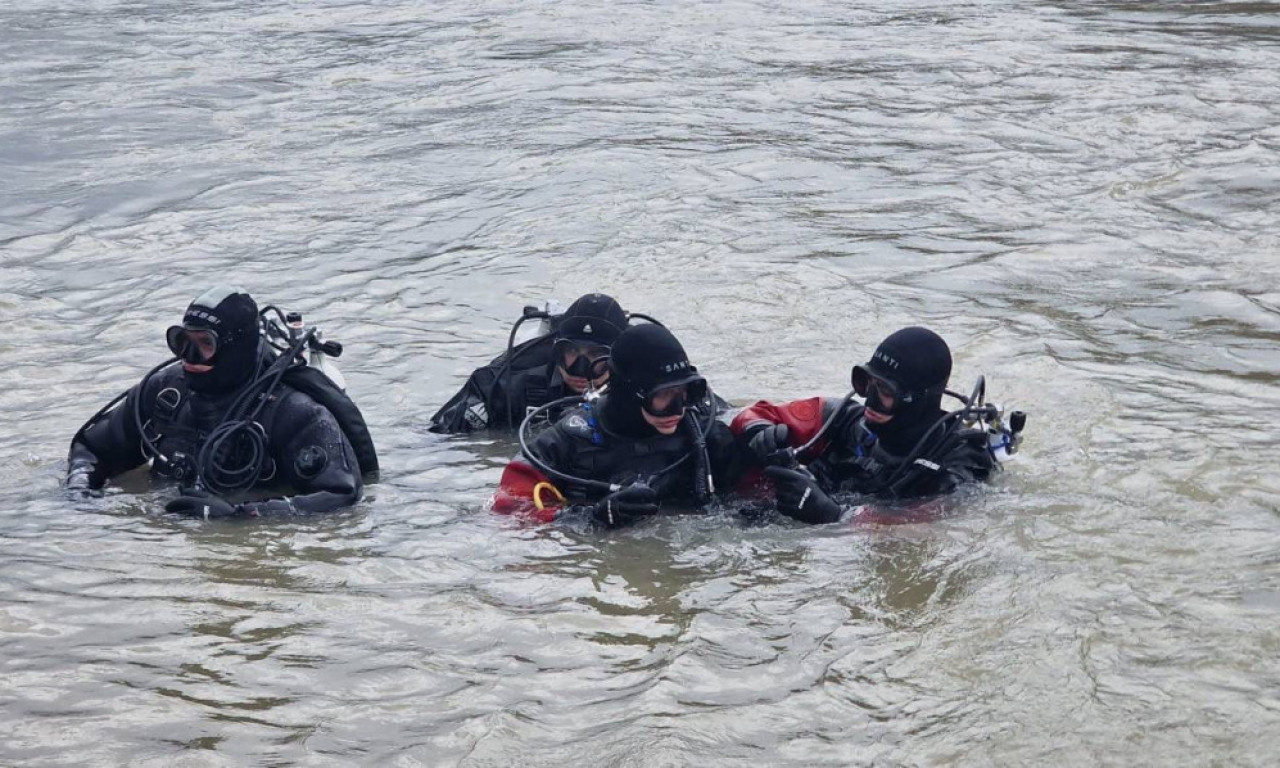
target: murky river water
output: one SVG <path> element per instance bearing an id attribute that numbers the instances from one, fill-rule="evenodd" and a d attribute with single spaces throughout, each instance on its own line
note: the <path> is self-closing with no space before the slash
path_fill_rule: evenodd
<path id="1" fill-rule="evenodd" d="M 0 764 L 111 765 L 365 764 L 370 765 L 1267 765 L 1280 749 L 1280 451 L 1274 434 L 1280 397 L 1280 8 L 1266 3 L 838 2 L 325 2 L 30 0 L 0 9 Z M 897 326 L 923 321 L 953 342 L 959 388 L 985 372 L 992 394 L 1032 414 L 1022 459 L 993 486 L 955 498 L 945 522 L 891 528 L 739 526 L 726 516 L 674 519 L 607 536 L 519 526 L 482 511 L 513 444 L 505 438 L 443 439 L 425 432 L 427 419 L 470 369 L 499 350 L 520 306 L 600 289 L 667 322 L 730 401 L 845 391 L 849 366 Z M 68 438 L 82 420 L 164 355 L 163 331 L 204 286 L 230 278 L 263 299 L 300 309 L 348 346 L 342 368 L 378 439 L 385 478 L 355 510 L 318 519 L 206 525 L 162 515 L 163 496 L 136 479 L 103 500 L 70 504 L 58 492 Z"/>

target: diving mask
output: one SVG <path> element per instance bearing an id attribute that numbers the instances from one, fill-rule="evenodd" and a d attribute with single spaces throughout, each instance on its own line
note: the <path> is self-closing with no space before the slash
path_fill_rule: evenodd
<path id="1" fill-rule="evenodd" d="M 900 405 L 908 405 L 914 402 L 914 394 L 909 391 L 901 391 L 894 382 L 873 374 L 863 366 L 857 365 L 852 369 L 851 380 L 854 391 L 866 401 L 867 406 L 880 413 L 887 415 L 893 415 Z"/>
<path id="2" fill-rule="evenodd" d="M 707 386 L 704 380 L 698 379 L 687 383 L 655 390 L 644 396 L 643 409 L 650 415 L 657 418 L 662 418 L 680 415 L 685 411 L 689 404 L 701 402 L 706 396 Z"/>
<path id="3" fill-rule="evenodd" d="M 166 340 L 169 348 L 174 355 L 186 362 L 197 365 L 210 365 L 217 353 L 219 340 L 216 332 L 208 329 L 198 328 L 190 328 L 174 325 L 166 331 Z"/>
<path id="4" fill-rule="evenodd" d="M 587 345 L 579 344 L 567 339 L 556 341 L 554 352 L 560 366 L 568 376 L 582 379 L 593 380 L 600 378 L 607 370 L 607 359 L 610 351 L 607 346 L 591 344 Z"/>

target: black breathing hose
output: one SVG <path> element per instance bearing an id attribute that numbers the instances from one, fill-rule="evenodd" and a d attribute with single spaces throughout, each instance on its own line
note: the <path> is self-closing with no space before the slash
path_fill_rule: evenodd
<path id="1" fill-rule="evenodd" d="M 695 417 L 690 413 L 686 412 L 685 418 L 681 422 L 689 433 L 693 444 L 694 470 L 693 477 L 694 493 L 695 499 L 700 506 L 710 503 L 714 489 L 709 469 L 709 459 L 707 454 L 706 439 Z"/>
<path id="2" fill-rule="evenodd" d="M 997 407 L 992 404 L 974 404 L 975 401 L 985 400 L 985 378 L 980 376 L 970 397 L 966 398 L 944 389 L 946 394 L 955 397 L 965 403 L 962 408 L 946 413 L 930 426 L 917 441 L 906 457 L 889 476 L 881 484 L 882 488 L 890 489 L 903 480 L 915 461 L 927 452 L 926 443 L 937 429 L 944 429 L 935 442 L 929 444 L 927 448 L 931 451 L 941 444 L 957 431 L 964 422 L 974 419 L 984 422 L 999 415 Z"/>
<path id="3" fill-rule="evenodd" d="M 278 356 L 265 371 L 245 387 L 201 446 L 196 458 L 197 486 L 224 495 L 245 492 L 255 484 L 268 457 L 268 436 L 263 426 L 257 421 L 286 372 L 296 364 L 302 351 L 315 335 L 315 329 L 309 329 L 296 338 L 286 352 Z M 238 460 L 237 464 L 229 463 L 232 456 Z"/>
<path id="4" fill-rule="evenodd" d="M 517 431 L 521 453 L 530 464 L 549 478 L 570 485 L 578 485 L 596 489 L 608 494 L 622 489 L 624 485 L 573 476 L 551 467 L 533 451 L 527 438 L 528 427 L 542 414 L 558 407 L 589 402 L 585 396 L 576 394 L 549 402 L 529 412 Z M 687 410 L 683 423 L 687 421 L 695 443 L 695 450 L 688 453 L 650 477 L 651 481 L 663 476 L 683 465 L 692 456 L 704 465 L 695 470 L 695 493 L 699 493 L 699 503 L 705 503 L 698 489 L 699 483 L 706 488 L 706 496 L 708 501 L 713 490 L 705 441 L 705 437 L 716 417 L 717 409 L 714 396 L 708 386 L 707 397 L 710 403 L 706 428 L 702 428 Z"/>
<path id="5" fill-rule="evenodd" d="M 535 468 L 551 479 L 568 484 L 576 484 L 610 493 L 620 490 L 623 486 L 591 479 L 574 477 L 551 467 L 538 456 L 529 445 L 526 433 L 529 426 L 538 416 L 554 408 L 587 402 L 583 395 L 576 394 L 549 402 L 530 411 L 516 431 L 522 455 Z"/>
<path id="6" fill-rule="evenodd" d="M 526 321 L 532 319 L 547 319 L 552 316 L 546 311 L 540 311 L 533 307 L 526 306 L 523 311 L 522 316 L 514 323 L 508 338 L 507 351 L 503 364 L 496 375 L 485 398 L 485 403 L 492 403 L 494 390 L 501 381 L 504 374 L 513 370 L 513 360 L 516 355 L 514 351 L 514 340 L 521 325 Z M 508 385 L 505 389 L 507 429 L 515 426 L 512 410 L 512 387 Z M 543 336 L 539 340 L 547 337 Z M 455 429 L 460 425 L 455 425 Z"/>
<path id="7" fill-rule="evenodd" d="M 801 456 L 808 451 L 822 439 L 834 423 L 845 410 L 845 407 L 849 404 L 856 393 L 856 390 L 850 390 L 842 399 L 839 405 L 833 409 L 831 414 L 826 419 L 812 438 L 800 446 L 791 451 L 792 465 L 800 463 Z"/>

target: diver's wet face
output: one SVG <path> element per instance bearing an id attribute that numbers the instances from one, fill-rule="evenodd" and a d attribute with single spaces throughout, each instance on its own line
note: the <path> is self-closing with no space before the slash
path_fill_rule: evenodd
<path id="1" fill-rule="evenodd" d="M 563 340 L 557 343 L 557 353 L 559 361 L 559 372 L 567 387 L 576 393 L 583 393 L 590 387 L 596 389 L 602 387 L 608 379 L 607 357 L 609 353 L 609 348 L 601 345 L 582 345 Z"/>

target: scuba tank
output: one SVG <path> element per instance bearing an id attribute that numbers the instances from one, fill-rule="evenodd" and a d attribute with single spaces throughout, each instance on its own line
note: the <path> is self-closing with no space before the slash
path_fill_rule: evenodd
<path id="1" fill-rule="evenodd" d="M 517 321 L 517 328 L 524 319 L 538 319 L 540 320 L 534 332 L 514 341 L 516 345 L 522 344 L 527 341 L 552 334 L 556 326 L 556 322 L 563 313 L 564 309 L 559 302 L 552 298 L 544 302 L 541 310 L 531 305 L 524 307 L 521 320 Z"/>
<path id="2" fill-rule="evenodd" d="M 273 305 L 264 309 L 262 320 L 264 338 L 281 354 L 289 354 L 293 347 L 300 347 L 297 357 L 301 363 L 322 373 L 339 389 L 345 391 L 346 387 L 345 380 L 335 361 L 342 354 L 343 348 L 339 342 L 324 341 L 322 332 L 317 328 L 308 328 L 301 313 L 293 311 L 283 314 L 283 329 L 278 321 L 267 316 L 266 312 L 274 310 L 278 316 L 282 313 Z"/>
<path id="3" fill-rule="evenodd" d="M 304 322 L 301 313 L 294 311 L 285 313 L 270 304 L 260 312 L 264 340 L 283 356 L 292 355 L 299 364 L 292 365 L 283 372 L 282 381 L 313 399 L 331 412 L 354 450 L 366 483 L 377 480 L 379 465 L 375 448 L 366 423 L 359 409 L 346 393 L 345 379 L 334 360 L 343 354 L 343 345 L 337 341 L 325 340 L 319 329 Z"/>

